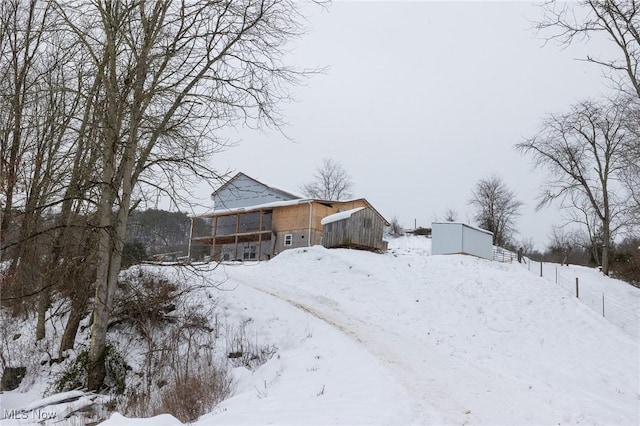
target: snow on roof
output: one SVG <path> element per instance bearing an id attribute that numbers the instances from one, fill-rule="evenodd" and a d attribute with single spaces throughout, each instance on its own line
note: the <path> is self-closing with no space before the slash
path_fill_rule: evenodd
<path id="1" fill-rule="evenodd" d="M 481 232 L 493 235 L 494 234 L 490 231 L 462 222 L 434 222 L 432 223 L 432 227 L 433 229 L 433 225 L 461 225 L 464 227 L 470 228 Z"/>
<path id="2" fill-rule="evenodd" d="M 316 202 L 317 203 L 338 204 L 352 202 L 360 199 L 335 201 L 307 198 L 303 199 L 286 200 L 266 203 L 257 205 L 224 209 L 218 209 L 210 210 L 204 213 L 195 215 L 192 217 L 202 217 L 234 213 L 250 212 L 252 211 L 282 207 Z"/>
<path id="3" fill-rule="evenodd" d="M 296 199 L 292 200 L 288 200 L 278 201 L 266 203 L 250 206 L 239 207 L 233 208 L 226 208 L 209 210 L 201 214 L 194 215 L 194 217 L 202 217 L 225 214 L 230 213 L 237 213 L 248 212 L 257 210 L 274 208 L 279 207 L 294 205 L 311 202 L 316 200 L 308 199 Z"/>
<path id="4" fill-rule="evenodd" d="M 345 219 L 349 217 L 355 213 L 365 208 L 363 207 L 359 207 L 353 209 L 333 214 L 326 217 L 321 220 L 321 224 L 323 225 Z"/>

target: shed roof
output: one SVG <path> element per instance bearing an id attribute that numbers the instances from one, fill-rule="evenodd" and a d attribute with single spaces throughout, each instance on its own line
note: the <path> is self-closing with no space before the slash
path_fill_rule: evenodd
<path id="1" fill-rule="evenodd" d="M 433 229 L 433 225 L 458 225 L 479 231 L 485 233 L 492 235 L 493 235 L 493 232 L 477 227 L 468 224 L 463 222 L 434 222 L 432 223 L 432 227 Z"/>
<path id="2" fill-rule="evenodd" d="M 197 217 L 215 216 L 220 215 L 255 211 L 296 205 L 309 203 L 311 202 L 328 203 L 330 202 L 324 200 L 310 199 L 298 199 L 278 201 L 266 203 L 250 206 L 230 208 L 215 209 L 196 216 Z"/>
<path id="3" fill-rule="evenodd" d="M 330 215 L 326 217 L 321 220 L 321 224 L 324 225 L 342 220 L 343 220 L 350 217 L 355 213 L 359 211 L 364 209 L 366 207 L 360 207 L 352 209 L 346 211 L 340 212 Z"/>

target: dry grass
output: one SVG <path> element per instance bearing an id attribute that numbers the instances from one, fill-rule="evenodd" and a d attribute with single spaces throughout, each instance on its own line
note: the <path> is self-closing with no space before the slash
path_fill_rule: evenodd
<path id="1" fill-rule="evenodd" d="M 169 413 L 183 422 L 190 422 L 195 420 L 200 416 L 211 411 L 214 406 L 229 396 L 232 386 L 232 380 L 227 369 L 214 367 L 199 372 L 189 373 L 174 380 L 163 388 L 160 393 L 160 408 L 156 409 L 156 414 Z"/>

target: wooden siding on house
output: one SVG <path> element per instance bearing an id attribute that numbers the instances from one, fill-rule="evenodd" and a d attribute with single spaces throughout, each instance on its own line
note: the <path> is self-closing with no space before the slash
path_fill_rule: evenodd
<path id="1" fill-rule="evenodd" d="M 316 244 L 314 240 L 317 234 L 313 221 L 313 216 L 310 216 L 310 209 L 313 210 L 313 205 L 309 203 L 302 203 L 300 204 L 274 209 L 273 224 L 273 229 L 275 236 L 274 254 L 277 254 L 287 249 L 310 246 Z M 285 245 L 285 237 L 290 234 L 291 236 L 291 245 Z M 311 220 L 311 229 L 310 226 L 310 218 Z"/>
<path id="2" fill-rule="evenodd" d="M 327 223 L 325 223 L 323 231 L 323 239 L 322 246 L 329 248 L 337 248 L 342 247 L 363 249 L 377 251 L 385 251 L 387 248 L 387 243 L 383 240 L 383 236 L 385 221 L 370 208 L 364 208 L 343 219 Z"/>
<path id="3" fill-rule="evenodd" d="M 323 238 L 323 227 L 321 223 L 322 219 L 337 212 L 352 209 L 358 207 L 365 207 L 368 205 L 364 199 L 342 202 L 325 202 L 317 200 L 311 200 L 294 205 L 274 209 L 273 220 L 273 230 L 276 235 L 276 240 L 274 248 L 275 254 L 287 249 L 303 247 L 322 244 Z M 285 235 L 292 234 L 292 242 L 290 246 L 285 246 Z"/>

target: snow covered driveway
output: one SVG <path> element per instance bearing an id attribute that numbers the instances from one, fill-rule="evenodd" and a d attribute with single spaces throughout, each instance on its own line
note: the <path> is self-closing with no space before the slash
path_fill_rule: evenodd
<path id="1" fill-rule="evenodd" d="M 402 385 L 412 408 L 402 408 L 403 423 L 426 424 L 548 424 L 553 423 L 636 424 L 638 419 L 638 341 L 570 297 L 561 289 L 515 265 L 503 265 L 464 256 L 427 256 L 417 250 L 397 250 L 386 255 L 314 247 L 286 252 L 267 263 L 226 268 L 232 279 L 290 305 L 338 330 L 375 357 L 383 369 Z M 377 423 L 389 423 L 390 419 L 379 418 Z"/>

